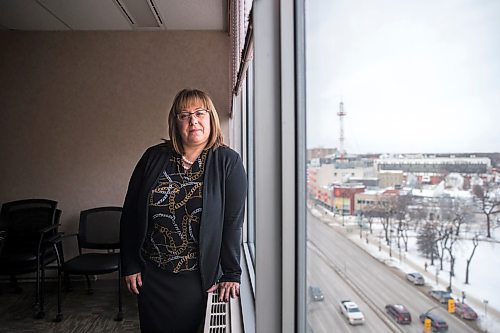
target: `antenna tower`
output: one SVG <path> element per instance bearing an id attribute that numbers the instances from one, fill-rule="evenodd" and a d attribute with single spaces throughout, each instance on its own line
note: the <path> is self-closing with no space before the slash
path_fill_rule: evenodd
<path id="1" fill-rule="evenodd" d="M 344 132 L 343 117 L 347 116 L 346 115 L 345 111 L 344 113 L 344 108 L 343 101 L 341 101 L 339 107 L 339 111 L 337 114 L 339 117 L 340 128 L 340 132 L 339 143 L 340 143 L 339 147 L 341 160 L 345 159 L 344 158 L 345 153 L 344 146 Z"/>

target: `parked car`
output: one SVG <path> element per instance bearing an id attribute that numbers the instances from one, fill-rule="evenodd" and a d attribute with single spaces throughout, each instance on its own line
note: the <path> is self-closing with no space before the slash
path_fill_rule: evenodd
<path id="1" fill-rule="evenodd" d="M 411 322 L 411 315 L 407 308 L 404 305 L 400 304 L 389 304 L 385 306 L 386 311 L 397 323 L 402 324 L 410 324 Z"/>
<path id="2" fill-rule="evenodd" d="M 478 317 L 477 313 L 468 305 L 464 303 L 457 301 L 455 303 L 455 313 L 459 316 L 464 319 L 471 320 L 476 320 Z"/>
<path id="3" fill-rule="evenodd" d="M 340 303 L 340 310 L 342 314 L 346 317 L 350 325 L 362 324 L 366 321 L 363 314 L 360 310 L 356 303 L 353 302 L 349 300 L 341 300 Z"/>
<path id="4" fill-rule="evenodd" d="M 430 319 L 431 321 L 431 328 L 433 332 L 445 332 L 449 329 L 447 324 L 442 318 L 435 314 L 431 312 L 427 312 L 420 315 L 419 318 L 422 323 L 424 323 L 425 319 Z"/>
<path id="5" fill-rule="evenodd" d="M 436 299 L 441 303 L 445 304 L 449 301 L 448 300 L 452 298 L 451 293 L 447 291 L 441 290 L 432 290 L 429 292 L 432 297 Z"/>
<path id="6" fill-rule="evenodd" d="M 414 284 L 417 285 L 424 285 L 425 283 L 425 281 L 423 277 L 420 273 L 416 272 L 414 272 L 406 275 L 407 279 L 408 280 Z"/>
<path id="7" fill-rule="evenodd" d="M 319 287 L 315 286 L 310 286 L 309 289 L 309 293 L 311 300 L 316 301 L 322 301 L 324 300 L 324 296 L 321 289 Z"/>

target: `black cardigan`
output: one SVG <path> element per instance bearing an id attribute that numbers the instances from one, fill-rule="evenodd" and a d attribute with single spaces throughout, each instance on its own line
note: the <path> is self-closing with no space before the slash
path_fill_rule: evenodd
<path id="1" fill-rule="evenodd" d="M 203 207 L 200 225 L 199 248 L 199 266 L 204 290 L 208 289 L 216 282 L 229 281 L 240 282 L 241 271 L 240 264 L 240 257 L 241 239 L 247 184 L 246 174 L 240 156 L 235 151 L 225 146 L 209 150 L 206 162 L 203 187 Z M 141 253 L 141 249 L 147 230 L 148 208 L 148 197 L 162 170 L 166 169 L 167 163 L 173 163 L 170 157 L 175 153 L 169 141 L 152 147 L 148 148 L 139 161 L 132 174 L 123 206 L 120 234 L 121 252 L 121 268 L 123 276 L 134 274 L 142 271 L 144 263 Z"/>

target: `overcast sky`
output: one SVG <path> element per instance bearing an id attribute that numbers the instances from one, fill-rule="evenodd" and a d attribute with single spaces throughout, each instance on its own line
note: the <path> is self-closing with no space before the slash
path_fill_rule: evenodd
<path id="1" fill-rule="evenodd" d="M 340 100 L 344 101 L 344 111 L 348 114 L 344 119 L 345 148 L 349 153 L 410 152 L 434 153 L 443 152 L 500 152 L 500 0 L 306 0 L 307 58 L 307 147 L 339 147 L 339 122 L 337 114 Z"/>

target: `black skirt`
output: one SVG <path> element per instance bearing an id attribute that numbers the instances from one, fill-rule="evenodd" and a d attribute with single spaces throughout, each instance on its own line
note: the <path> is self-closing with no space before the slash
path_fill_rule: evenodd
<path id="1" fill-rule="evenodd" d="M 206 306 L 207 294 L 202 288 L 201 279 L 199 271 L 185 271 L 178 273 L 172 273 L 158 268 L 152 263 L 147 262 L 145 269 L 142 273 L 142 280 L 143 284 L 139 291 L 138 300 L 139 315 L 141 332 L 148 333 L 196 333 L 203 324 Z"/>

